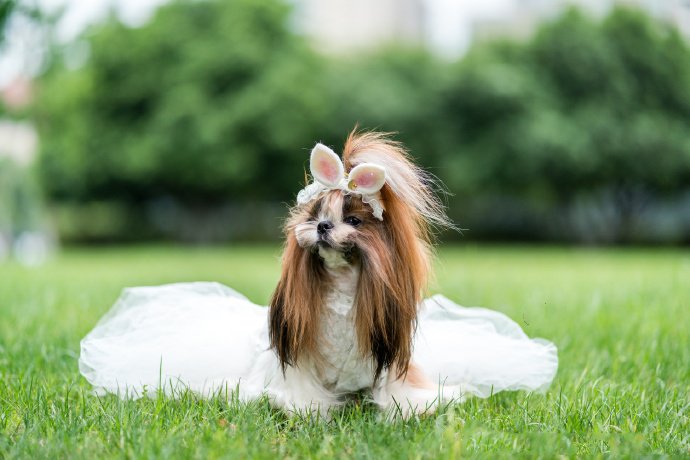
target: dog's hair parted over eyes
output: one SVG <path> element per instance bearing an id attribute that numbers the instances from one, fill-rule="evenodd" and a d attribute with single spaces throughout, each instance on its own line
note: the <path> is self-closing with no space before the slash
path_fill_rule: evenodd
<path id="1" fill-rule="evenodd" d="M 410 362 L 417 312 L 430 274 L 432 250 L 432 225 L 452 227 L 446 217 L 442 205 L 434 193 L 434 182 L 432 177 L 414 165 L 401 145 L 378 133 L 358 133 L 354 130 L 348 138 L 343 151 L 343 161 L 346 171 L 366 162 L 380 165 L 386 169 L 386 184 L 379 190 L 384 211 L 382 221 L 374 217 L 368 204 L 363 202 L 361 196 L 340 190 L 329 190 L 313 201 L 293 207 L 284 229 L 286 238 L 280 280 L 270 302 L 269 325 L 270 342 L 278 357 L 284 373 L 287 366 L 299 366 L 304 362 L 320 363 L 323 357 L 319 345 L 319 322 L 324 310 L 326 295 L 333 282 L 325 258 L 337 253 L 340 263 L 359 266 L 359 274 L 354 301 L 355 334 L 361 358 L 373 361 L 374 380 L 378 379 L 384 370 L 391 370 L 397 378 L 406 376 Z"/>

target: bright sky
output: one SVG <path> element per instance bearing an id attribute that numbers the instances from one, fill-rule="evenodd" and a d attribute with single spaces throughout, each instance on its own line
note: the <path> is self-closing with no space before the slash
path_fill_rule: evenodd
<path id="1" fill-rule="evenodd" d="M 96 23 L 107 15 L 113 7 L 118 15 L 124 22 L 133 26 L 145 23 L 158 6 L 166 2 L 165 0 L 24 0 L 24 4 L 37 4 L 39 8 L 50 13 L 65 7 L 65 13 L 58 24 L 57 37 L 60 41 L 67 42 L 73 39 L 90 24 Z M 5 86 L 20 74 L 36 72 L 35 65 L 41 59 L 31 59 L 26 57 L 43 52 L 36 45 L 40 42 L 35 31 L 23 23 L 14 22 L 7 32 L 5 47 L 0 52 L 0 87 Z"/>
<path id="2" fill-rule="evenodd" d="M 429 16 L 429 38 L 436 49 L 452 55 L 464 52 L 471 42 L 471 25 L 474 20 L 492 18 L 513 10 L 516 4 L 515 0 L 482 0 L 478 1 L 468 0 L 426 0 Z"/>
<path id="3" fill-rule="evenodd" d="M 436 49 L 451 55 L 462 53 L 469 46 L 471 32 L 470 25 L 473 20 L 480 18 L 490 18 L 500 13 L 503 14 L 515 8 L 515 0 L 425 0 L 427 6 L 429 38 Z M 58 26 L 57 35 L 60 40 L 66 42 L 74 38 L 87 26 L 97 22 L 106 16 L 112 7 L 125 23 L 135 26 L 145 23 L 158 6 L 167 0 L 33 0 L 45 11 L 52 12 L 64 7 L 66 11 Z M 0 51 L 0 87 L 4 86 L 22 73 L 35 73 L 38 69 L 31 67 L 41 59 L 27 59 L 28 56 L 42 52 L 36 45 L 39 41 L 35 34 L 24 24 L 15 24 L 8 32 L 5 50 Z M 25 0 L 26 3 L 34 3 L 30 0 Z"/>
<path id="4" fill-rule="evenodd" d="M 158 6 L 166 2 L 166 0 L 37 0 L 42 7 L 50 11 L 62 7 L 67 7 L 66 13 L 61 22 L 58 32 L 62 40 L 69 40 L 75 36 L 89 24 L 97 22 L 105 16 L 113 6 L 124 22 L 133 26 L 145 23 Z"/>

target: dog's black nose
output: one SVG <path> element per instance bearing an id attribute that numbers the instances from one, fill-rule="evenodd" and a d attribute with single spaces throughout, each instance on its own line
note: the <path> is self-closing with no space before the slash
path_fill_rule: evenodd
<path id="1" fill-rule="evenodd" d="M 317 233 L 321 235 L 325 234 L 326 233 L 335 226 L 329 221 L 322 221 L 318 223 L 317 228 Z"/>

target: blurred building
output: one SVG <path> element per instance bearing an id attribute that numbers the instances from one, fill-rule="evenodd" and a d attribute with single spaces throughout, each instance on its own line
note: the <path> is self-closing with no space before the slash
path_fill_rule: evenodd
<path id="1" fill-rule="evenodd" d="M 295 2 L 298 29 L 311 38 L 316 48 L 328 53 L 345 53 L 358 50 L 374 48 L 395 42 L 410 45 L 422 45 L 425 40 L 425 28 L 427 19 L 425 13 L 425 0 L 300 0 Z"/>
<path id="2" fill-rule="evenodd" d="M 464 54 L 473 42 L 500 37 L 526 38 L 535 30 L 539 23 L 556 17 L 569 7 L 578 7 L 597 17 L 603 16 L 618 4 L 641 9 L 652 16 L 675 25 L 685 36 L 690 38 L 690 0 L 484 0 L 475 2 L 462 0 L 291 0 L 295 7 L 297 28 L 310 38 L 316 48 L 324 52 L 339 54 L 374 48 L 393 42 L 430 47 L 438 53 L 454 57 Z"/>
<path id="3" fill-rule="evenodd" d="M 458 27 L 468 27 L 466 42 L 456 42 L 454 50 L 457 54 L 461 54 L 475 41 L 500 37 L 527 38 L 540 22 L 554 18 L 570 7 L 577 7 L 596 17 L 603 16 L 616 6 L 623 6 L 640 9 L 651 16 L 676 26 L 683 35 L 690 38 L 690 0 L 494 0 L 487 2 L 493 4 L 494 8 L 475 9 L 469 8 L 465 10 L 466 17 L 457 17 Z"/>
<path id="4" fill-rule="evenodd" d="M 676 26 L 685 37 L 690 38 L 690 0 L 658 0 L 654 1 L 648 0 L 647 1 L 639 0 L 636 2 L 628 1 L 634 3 L 648 3 L 652 5 L 646 8 L 651 14 Z"/>
<path id="5" fill-rule="evenodd" d="M 21 166 L 28 166 L 33 162 L 36 156 L 38 144 L 38 135 L 33 125 L 29 122 L 15 121 L 4 119 L 0 119 L 0 159 L 6 158 Z"/>
<path id="6" fill-rule="evenodd" d="M 25 120 L 0 117 L 0 263 L 13 256 L 19 263 L 29 266 L 35 266 L 44 263 L 55 247 L 55 240 L 46 219 L 40 196 L 40 192 L 30 178 L 30 165 L 35 161 L 38 151 L 38 134 L 33 124 Z M 20 112 L 30 104 L 33 98 L 33 87 L 29 79 L 17 77 L 0 91 L 0 106 L 11 112 Z"/>
<path id="7" fill-rule="evenodd" d="M 26 166 L 32 163 L 36 157 L 38 146 L 38 135 L 33 124 L 29 122 L 0 117 L 0 159 L 8 159 L 21 166 Z M 18 111 L 30 104 L 33 96 L 33 90 L 30 80 L 19 77 L 0 91 L 0 102 L 9 110 Z"/>

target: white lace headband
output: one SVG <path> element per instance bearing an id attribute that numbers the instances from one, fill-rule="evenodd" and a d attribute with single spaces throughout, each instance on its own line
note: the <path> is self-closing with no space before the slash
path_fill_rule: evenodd
<path id="1" fill-rule="evenodd" d="M 380 190 L 386 182 L 386 173 L 384 167 L 371 163 L 364 163 L 356 166 L 346 176 L 343 164 L 338 155 L 325 145 L 319 143 L 311 150 L 310 169 L 314 181 L 299 192 L 297 196 L 297 203 L 301 205 L 309 202 L 316 198 L 323 192 L 329 190 L 341 190 L 346 193 L 360 195 L 363 202 L 369 205 L 375 218 L 383 220 L 383 207 L 381 203 Z"/>

